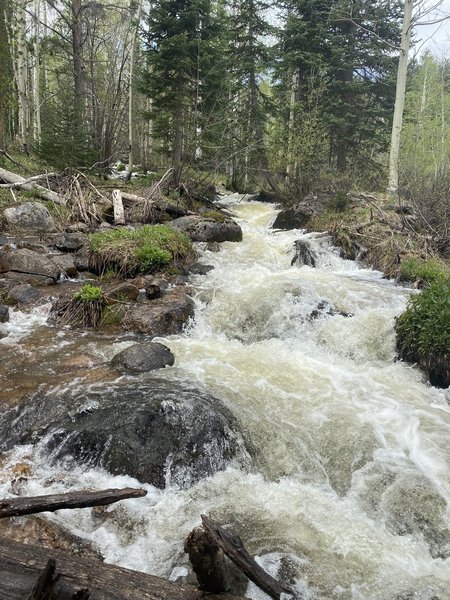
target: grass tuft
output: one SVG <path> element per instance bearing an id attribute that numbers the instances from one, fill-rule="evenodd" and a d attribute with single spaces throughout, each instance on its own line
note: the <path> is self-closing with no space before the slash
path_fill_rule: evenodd
<path id="1" fill-rule="evenodd" d="M 177 264 L 187 262 L 195 258 L 195 252 L 188 237 L 184 234 L 167 225 L 145 225 L 138 229 L 117 229 L 95 233 L 90 236 L 90 256 L 91 268 L 97 272 L 104 273 L 111 269 L 115 270 L 120 277 L 127 277 L 164 270 Z"/>

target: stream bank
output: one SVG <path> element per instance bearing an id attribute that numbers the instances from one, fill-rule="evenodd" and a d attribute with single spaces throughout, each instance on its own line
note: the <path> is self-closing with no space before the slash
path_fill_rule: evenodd
<path id="1" fill-rule="evenodd" d="M 162 489 L 146 483 L 147 498 L 127 501 L 109 510 L 52 515 L 49 520 L 94 543 L 107 561 L 170 578 L 187 573 L 188 565 L 182 543 L 204 512 L 231 526 L 268 570 L 286 580 L 308 599 L 392 600 L 413 595 L 424 600 L 449 599 L 449 506 L 450 494 L 448 437 L 450 426 L 447 392 L 426 385 L 420 372 L 395 359 L 394 318 L 403 311 L 412 290 L 394 284 L 377 272 L 341 258 L 327 236 L 295 231 L 275 232 L 270 228 L 277 212 L 271 204 L 246 203 L 236 196 L 228 199 L 244 233 L 242 243 L 225 242 L 218 253 L 198 247 L 203 261 L 216 267 L 204 275 L 191 276 L 196 317 L 182 333 L 158 339 L 176 355 L 175 365 L 158 372 L 157 378 L 175 387 L 194 387 L 219 399 L 239 425 L 251 449 L 247 461 L 232 459 L 224 468 L 183 488 L 175 480 Z M 99 406 L 111 386 L 153 386 L 155 374 L 120 375 L 110 372 L 109 361 L 117 352 L 136 341 L 135 333 L 109 334 L 54 329 L 45 325 L 46 313 L 15 314 L 7 326 L 16 337 L 9 340 L 9 370 L 23 394 L 48 391 L 58 400 L 68 393 L 95 395 Z M 100 466 L 86 464 L 69 455 L 53 462 L 46 448 L 26 441 L 3 455 L 1 492 L 9 495 L 11 475 L 20 463 L 27 472 L 20 493 L 47 493 L 83 487 L 94 489 L 138 484 L 130 475 L 113 475 Z M 302 238 L 314 252 L 315 267 L 292 264 L 295 241 Z M 86 360 L 84 374 L 59 368 L 82 357 Z M 97 408 L 92 403 L 82 407 L 87 416 Z M 251 598 L 263 598 L 255 589 L 248 590 Z M 18 374 L 18 363 L 26 372 Z"/>

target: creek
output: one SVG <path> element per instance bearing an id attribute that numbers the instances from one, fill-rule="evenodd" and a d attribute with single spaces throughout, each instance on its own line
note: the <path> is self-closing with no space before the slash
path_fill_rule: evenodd
<path id="1" fill-rule="evenodd" d="M 175 366 L 157 372 L 157 377 L 180 385 L 193 385 L 221 399 L 246 432 L 256 452 L 248 465 L 236 463 L 184 490 L 169 484 L 163 491 L 125 475 L 114 476 L 103 470 L 79 466 L 69 459 L 51 465 L 46 454 L 27 444 L 5 454 L 0 469 L 0 496 L 10 495 L 10 480 L 17 465 L 26 465 L 27 480 L 23 483 L 22 494 L 54 493 L 71 489 L 143 486 L 149 495 L 99 511 L 79 510 L 61 511 L 47 518 L 95 544 L 108 562 L 172 579 L 185 573 L 189 565 L 182 544 L 203 513 L 232 528 L 269 572 L 291 583 L 304 598 L 356 600 L 450 600 L 450 392 L 430 387 L 417 369 L 395 360 L 394 320 L 403 310 L 412 291 L 383 278 L 382 274 L 341 258 L 327 236 L 296 231 L 278 232 L 269 229 L 277 212 L 272 204 L 242 202 L 238 196 L 230 196 L 229 203 L 244 231 L 243 243 L 223 243 L 218 254 L 201 249 L 202 261 L 215 267 L 206 276 L 194 276 L 196 317 L 183 334 L 161 339 L 176 356 Z M 57 330 L 45 324 L 48 310 L 43 306 L 30 315 L 15 311 L 2 329 L 10 335 L 0 341 L 2 368 L 0 402 L 10 404 L 38 389 L 103 391 L 113 384 L 118 375 L 109 366 L 110 357 L 136 340 L 136 336 Z M 316 256 L 316 267 L 291 265 L 296 239 L 306 240 Z M 255 600 L 267 597 L 250 585 L 249 595 Z M 121 384 L 135 382 L 136 378 L 120 376 Z M 141 375 L 142 383 L 151 381 L 151 375 Z"/>

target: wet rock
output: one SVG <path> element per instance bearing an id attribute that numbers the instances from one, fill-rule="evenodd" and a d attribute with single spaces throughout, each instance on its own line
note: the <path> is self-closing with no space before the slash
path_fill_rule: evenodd
<path id="1" fill-rule="evenodd" d="M 181 287 L 176 287 L 161 298 L 157 298 L 146 304 L 142 304 L 131 306 L 124 320 L 124 326 L 131 331 L 150 334 L 154 336 L 160 336 L 169 335 L 181 332 L 188 319 L 194 315 L 194 302 Z"/>
<path id="2" fill-rule="evenodd" d="M 242 241 L 242 230 L 238 224 L 231 220 L 224 220 L 222 223 L 211 218 L 207 218 L 200 216 L 188 216 L 178 218 L 167 224 L 188 235 L 193 242 L 222 242 L 226 241 L 237 242 Z"/>
<path id="3" fill-rule="evenodd" d="M 24 231 L 30 231 L 44 233 L 56 231 L 55 223 L 48 209 L 42 204 L 38 202 L 27 202 L 19 206 L 8 208 L 4 210 L 4 215 L 8 224 L 12 229 Z"/>
<path id="4" fill-rule="evenodd" d="M 75 262 L 73 256 L 65 254 L 59 255 L 54 255 L 51 260 L 55 263 L 62 273 L 65 273 L 67 277 L 73 278 L 77 277 L 78 273 L 77 267 L 75 266 Z"/>
<path id="5" fill-rule="evenodd" d="M 87 237 L 80 233 L 62 233 L 54 236 L 49 240 L 51 245 L 62 252 L 68 252 L 72 253 L 77 251 L 84 247 L 87 243 Z"/>
<path id="6" fill-rule="evenodd" d="M 12 272 L 30 276 L 33 281 L 37 278 L 44 284 L 52 284 L 56 283 L 60 275 L 61 270 L 47 257 L 31 250 L 23 249 L 16 250 L 8 249 L 0 251 L 0 273 Z M 33 283 L 22 277 L 21 280 L 25 283 Z"/>
<path id="7" fill-rule="evenodd" d="M 6 297 L 6 303 L 13 305 L 28 305 L 33 304 L 39 301 L 42 297 L 41 292 L 30 284 L 23 284 L 21 285 L 17 285 L 11 288 L 8 293 Z"/>
<path id="8" fill-rule="evenodd" d="M 88 225 L 85 223 L 81 222 L 77 222 L 69 226 L 67 229 L 68 232 L 75 232 L 88 233 L 90 229 Z"/>
<path id="9" fill-rule="evenodd" d="M 0 306 L 0 323 L 4 323 L 9 321 L 9 309 L 7 306 L 1 305 Z"/>
<path id="10" fill-rule="evenodd" d="M 112 474 L 126 474 L 161 488 L 171 484 L 186 488 L 203 478 L 226 468 L 234 459 L 247 463 L 249 458 L 244 437 L 235 418 L 219 399 L 196 389 L 170 381 L 151 379 L 131 387 L 129 382 L 112 384 L 98 392 L 88 388 L 76 392 L 56 390 L 53 394 L 37 394 L 22 405 L 0 415 L 0 449 L 5 450 L 23 443 L 36 443 L 41 439 L 41 447 L 51 453 L 54 461 L 70 457 L 78 463 L 105 468 Z"/>
<path id="11" fill-rule="evenodd" d="M 272 227 L 276 229 L 290 230 L 295 229 L 301 229 L 306 227 L 310 220 L 314 215 L 318 214 L 318 210 L 309 202 L 303 202 L 298 203 L 292 207 L 283 209 L 277 216 Z"/>
<path id="12" fill-rule="evenodd" d="M 89 253 L 87 249 L 83 248 L 75 254 L 74 263 L 78 271 L 82 272 L 89 271 L 90 266 L 89 257 Z"/>
<path id="13" fill-rule="evenodd" d="M 256 201 L 266 203 L 275 203 L 279 202 L 279 198 L 277 198 L 276 194 L 272 192 L 268 192 L 263 190 L 257 194 L 253 194 L 247 197 L 245 201 Z"/>
<path id="14" fill-rule="evenodd" d="M 341 311 L 337 309 L 325 300 L 323 300 L 318 303 L 316 308 L 312 311 L 308 317 L 309 321 L 315 320 L 322 316 L 328 315 L 329 316 L 335 316 L 337 315 L 345 317 L 350 317 L 354 315 L 352 313 L 348 313 L 344 311 Z"/>
<path id="15" fill-rule="evenodd" d="M 208 242 L 206 245 L 206 250 L 210 251 L 211 252 L 216 253 L 220 251 L 220 244 L 217 242 Z"/>
<path id="16" fill-rule="evenodd" d="M 139 288 L 134 285 L 126 282 L 114 287 L 107 292 L 107 296 L 108 300 L 120 301 L 125 302 L 134 302 L 137 298 L 139 294 Z"/>
<path id="17" fill-rule="evenodd" d="M 47 253 L 47 249 L 45 245 L 34 240 L 27 239 L 23 239 L 16 242 L 16 249 L 26 249 L 43 254 Z"/>
<path id="18" fill-rule="evenodd" d="M 214 266 L 200 263 L 195 263 L 188 268 L 189 273 L 194 274 L 201 275 L 205 275 L 209 272 L 214 269 Z"/>
<path id="19" fill-rule="evenodd" d="M 294 242 L 295 255 L 291 262 L 291 266 L 295 264 L 298 266 L 306 265 L 312 267 L 316 267 L 316 261 L 317 255 L 313 248 L 307 240 L 300 239 Z"/>
<path id="20" fill-rule="evenodd" d="M 161 297 L 162 293 L 161 289 L 158 285 L 154 284 L 148 284 L 145 288 L 145 297 L 150 300 L 152 300 Z"/>
<path id="21" fill-rule="evenodd" d="M 147 343 L 141 343 L 135 344 L 123 350 L 114 356 L 111 362 L 111 367 L 121 370 L 137 373 L 160 369 L 166 366 L 172 366 L 175 361 L 175 357 L 167 346 L 156 342 L 151 342 Z"/>

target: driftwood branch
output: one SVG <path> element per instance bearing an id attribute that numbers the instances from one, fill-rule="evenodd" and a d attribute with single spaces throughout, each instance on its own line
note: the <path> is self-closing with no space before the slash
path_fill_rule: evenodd
<path id="1" fill-rule="evenodd" d="M 233 536 L 228 533 L 220 526 L 211 519 L 204 515 L 201 515 L 203 526 L 215 542 L 239 569 L 262 590 L 276 600 L 280 599 L 281 594 L 285 593 L 294 595 L 294 592 L 289 588 L 281 584 L 271 576 L 260 566 L 256 562 L 246 550 L 241 539 L 237 536 Z"/>
<path id="2" fill-rule="evenodd" d="M 28 181 L 24 178 L 17 174 L 4 169 L 0 167 L 0 179 L 9 184 L 14 184 L 14 187 L 18 188 L 22 188 L 29 191 L 33 191 L 38 196 L 43 199 L 59 204 L 65 204 L 65 199 L 58 194 L 32 181 Z"/>
<path id="3" fill-rule="evenodd" d="M 182 585 L 146 574 L 92 560 L 85 560 L 62 551 L 23 544 L 0 537 L 0 600 L 22 600 L 29 597 L 38 577 L 42 572 L 50 558 L 55 560 L 60 577 L 53 588 L 53 598 L 86 600 L 86 590 L 89 590 L 89 600 L 204 600 L 206 594 L 195 587 L 188 585 Z M 207 600 L 238 600 L 230 595 L 219 595 L 209 594 Z"/>
<path id="4" fill-rule="evenodd" d="M 28 172 L 28 173 L 32 173 L 31 172 L 28 168 L 21 164 L 9 155 L 4 149 L 0 149 L 0 155 L 4 156 L 18 168 Z"/>
<path id="5" fill-rule="evenodd" d="M 89 507 L 94 506 L 108 505 L 125 499 L 142 497 L 147 494 L 146 490 L 130 488 L 122 489 L 110 489 L 102 491 L 90 492 L 72 492 L 61 494 L 31 497 L 22 497 L 0 500 L 0 519 L 17 516 L 33 514 L 41 512 L 53 512 L 57 510 Z"/>

